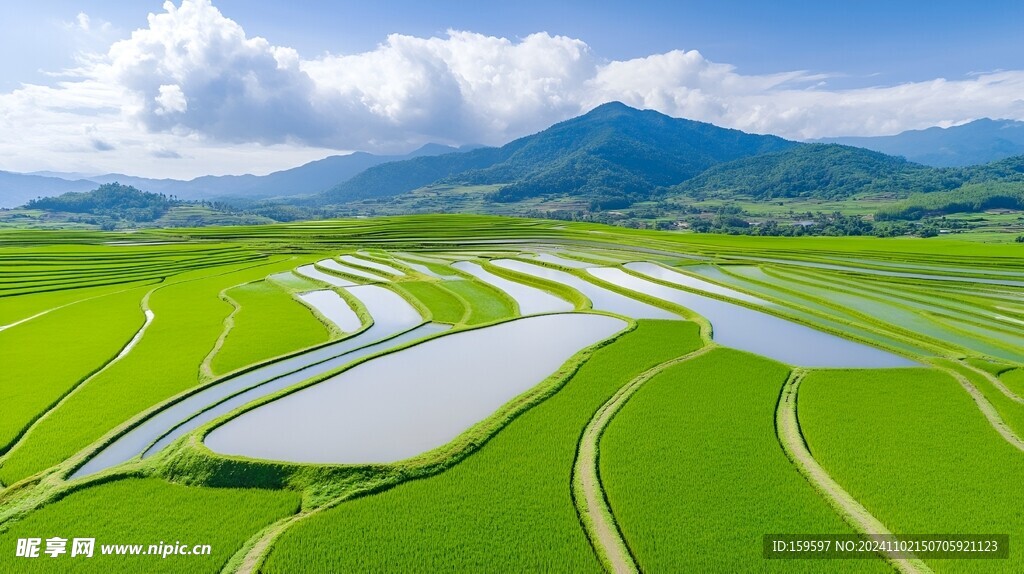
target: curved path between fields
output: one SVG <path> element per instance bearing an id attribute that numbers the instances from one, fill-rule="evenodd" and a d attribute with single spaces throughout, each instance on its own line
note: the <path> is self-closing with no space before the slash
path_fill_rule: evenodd
<path id="1" fill-rule="evenodd" d="M 129 354 L 142 338 L 155 318 L 155 313 L 149 308 L 149 298 L 155 289 L 146 293 L 142 299 L 140 305 L 145 317 L 144 322 L 129 341 L 123 346 L 117 355 L 105 363 L 97 370 L 76 384 L 56 402 L 40 414 L 29 426 L 25 427 L 21 434 L 11 445 L 7 452 L 0 456 L 0 463 L 4 460 L 20 446 L 36 427 L 49 417 L 49 415 L 61 406 L 82 387 L 90 381 L 97 377 Z"/>
<path id="2" fill-rule="evenodd" d="M 634 393 L 645 383 L 668 368 L 701 355 L 716 347 L 712 344 L 682 356 L 662 363 L 645 371 L 625 384 L 597 410 L 583 431 L 577 450 L 577 455 L 573 470 L 571 483 L 573 499 L 585 531 L 602 563 L 614 573 L 633 573 L 639 570 L 614 519 L 601 483 L 598 462 L 599 441 L 608 424 Z"/>
<path id="3" fill-rule="evenodd" d="M 987 380 L 997 389 L 1012 401 L 1019 403 L 1024 404 L 1024 398 L 1018 395 L 1010 389 L 996 376 L 982 369 L 976 367 L 965 361 L 960 361 L 960 364 L 984 377 Z"/>
<path id="4" fill-rule="evenodd" d="M 954 377 L 969 394 L 992 427 L 1010 444 L 1019 450 L 1024 451 L 1024 440 L 1013 431 L 1005 422 L 991 403 L 977 387 L 964 376 L 952 369 L 941 369 Z M 1007 388 L 1006 392 L 1010 392 Z"/>
<path id="5" fill-rule="evenodd" d="M 216 375 L 213 370 L 212 366 L 212 362 L 223 346 L 227 338 L 233 329 L 235 324 L 235 317 L 241 310 L 241 305 L 234 299 L 227 294 L 227 291 L 236 287 L 240 287 L 247 284 L 242 284 L 228 287 L 220 291 L 218 295 L 219 299 L 231 305 L 232 309 L 231 313 L 224 319 L 222 330 L 212 349 L 205 357 L 200 367 L 200 381 L 209 381 L 215 379 Z"/>
<path id="6" fill-rule="evenodd" d="M 821 493 L 826 496 L 846 521 L 859 531 L 868 535 L 893 536 L 890 531 L 862 505 L 840 486 L 812 456 L 804 439 L 799 424 L 797 413 L 797 393 L 805 372 L 798 369 L 793 371 L 784 386 L 778 404 L 776 415 L 776 433 L 785 453 L 804 476 Z M 922 574 L 931 572 L 930 568 L 917 558 L 900 558 L 887 554 L 883 554 L 893 567 L 905 574 Z"/>

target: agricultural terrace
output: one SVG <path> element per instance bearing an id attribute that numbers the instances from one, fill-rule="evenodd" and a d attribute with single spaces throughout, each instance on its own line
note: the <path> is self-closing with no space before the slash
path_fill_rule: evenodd
<path id="1" fill-rule="evenodd" d="M 440 571 L 689 572 L 693 571 L 912 572 L 1007 572 L 1024 570 L 1024 549 L 1012 543 L 1007 560 L 940 559 L 882 554 L 866 560 L 765 560 L 760 542 L 763 534 L 882 534 L 973 533 L 1024 536 L 1024 505 L 1015 494 L 1024 462 L 1024 246 L 938 239 L 778 238 L 654 232 L 588 224 L 468 215 L 433 215 L 121 233 L 3 230 L 0 244 L 0 571 L 162 571 L 171 572 Z M 15 558 L 19 538 L 91 536 L 100 544 L 153 544 L 185 538 L 213 549 L 195 559 L 101 556 L 80 566 L 69 557 Z"/>

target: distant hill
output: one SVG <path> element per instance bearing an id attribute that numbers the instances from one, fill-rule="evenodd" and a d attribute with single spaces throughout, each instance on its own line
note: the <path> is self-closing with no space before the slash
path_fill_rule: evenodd
<path id="1" fill-rule="evenodd" d="M 269 206 L 264 209 L 238 209 L 230 205 L 218 202 L 174 199 L 162 194 L 148 192 L 115 182 L 101 185 L 88 192 L 70 192 L 55 196 L 31 200 L 21 209 L 12 210 L 9 220 L 28 227 L 69 228 L 98 228 L 106 230 L 148 227 L 191 227 L 209 225 L 247 225 L 271 223 L 275 221 L 295 219 L 288 212 L 295 209 L 284 206 Z M 311 218 L 310 212 L 295 214 L 302 218 Z"/>
<path id="2" fill-rule="evenodd" d="M 36 175 L 31 175 L 0 171 L 0 208 L 12 208 L 22 205 L 28 201 L 39 197 L 59 194 L 69 192 L 81 192 L 93 189 L 98 185 L 95 181 L 81 180 L 74 180 Z"/>
<path id="3" fill-rule="evenodd" d="M 836 143 L 864 148 L 906 158 L 911 161 L 936 167 L 959 167 L 983 164 L 1009 157 L 1024 154 L 1024 122 L 983 118 L 963 125 L 947 128 L 934 127 L 922 130 L 906 131 L 892 136 L 828 138 L 814 141 L 821 143 Z"/>
<path id="4" fill-rule="evenodd" d="M 801 145 L 775 136 L 755 135 L 690 120 L 673 118 L 651 110 L 641 111 L 616 102 L 599 106 L 587 114 L 555 125 L 539 133 L 516 140 L 500 148 L 481 149 L 458 155 L 449 154 L 384 164 L 367 170 L 318 197 L 322 203 L 335 204 L 362 199 L 396 196 L 430 184 L 463 185 L 507 184 L 491 197 L 494 201 L 507 202 L 540 195 L 563 194 L 594 199 L 639 199 L 648 196 L 658 188 L 685 180 L 716 164 L 758 154 L 780 151 Z"/>
<path id="5" fill-rule="evenodd" d="M 159 218 L 178 202 L 170 200 L 165 195 L 141 191 L 134 187 L 113 183 L 101 185 L 94 190 L 86 192 L 68 192 L 55 197 L 46 197 L 29 201 L 24 207 L 30 209 L 80 214 L 101 215 L 133 222 L 153 221 Z"/>
<path id="6" fill-rule="evenodd" d="M 966 177 L 958 170 L 938 169 L 910 162 L 904 159 L 860 148 L 833 144 L 806 144 L 781 152 L 755 156 L 717 165 L 694 178 L 669 189 L 668 194 L 702 195 L 713 194 L 738 194 L 763 199 L 789 197 L 842 198 L 863 192 L 890 192 L 902 194 L 948 190 L 960 186 Z M 987 177 L 979 172 L 978 178 Z"/>
<path id="7" fill-rule="evenodd" d="M 119 174 L 105 174 L 82 179 L 74 179 L 75 174 L 64 174 L 57 172 L 46 172 L 46 176 L 0 172 L 0 207 L 15 207 L 39 196 L 52 196 L 71 191 L 89 191 L 101 184 L 118 182 L 142 190 L 185 199 L 255 199 L 316 194 L 350 178 L 368 168 L 382 163 L 473 149 L 477 146 L 458 148 L 436 144 L 428 144 L 410 153 L 402 155 L 377 155 L 361 152 L 340 156 L 334 156 L 263 176 L 246 175 L 234 176 L 205 176 L 186 181 L 170 179 L 152 179 Z"/>

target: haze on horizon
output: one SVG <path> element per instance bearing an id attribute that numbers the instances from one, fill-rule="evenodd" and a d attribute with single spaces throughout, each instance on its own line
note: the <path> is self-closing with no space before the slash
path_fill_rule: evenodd
<path id="1" fill-rule="evenodd" d="M 785 2 L 773 7 L 721 8 L 710 2 L 666 4 L 571 3 L 554 7 L 531 2 L 504 11 L 444 3 L 425 9 L 409 3 L 374 7 L 317 2 L 292 12 L 275 3 L 198 0 L 135 3 L 131 9 L 109 0 L 74 3 L 60 1 L 44 6 L 7 6 L 0 15 L 0 32 L 7 52 L 20 54 L 0 66 L 0 169 L 11 171 L 120 172 L 138 176 L 188 178 L 206 174 L 266 173 L 353 149 L 397 154 L 427 143 L 499 145 L 612 100 L 755 133 L 770 133 L 793 139 L 897 133 L 909 129 L 956 125 L 982 117 L 1024 120 L 1024 69 L 1019 60 L 1024 42 L 1009 26 L 1024 14 L 1019 2 L 992 2 L 983 12 L 949 3 L 917 3 L 896 7 L 873 1 L 814 7 L 806 2 Z"/>

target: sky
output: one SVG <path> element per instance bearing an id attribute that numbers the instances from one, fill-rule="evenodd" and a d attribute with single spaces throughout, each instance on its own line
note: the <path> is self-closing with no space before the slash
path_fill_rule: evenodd
<path id="1" fill-rule="evenodd" d="M 955 125 L 982 117 L 1024 119 L 1024 36 L 1019 30 L 1024 2 L 989 0 L 980 9 L 965 2 L 868 0 L 800 1 L 559 2 L 526 0 L 504 3 L 457 1 L 388 2 L 227 0 L 124 1 L 116 0 L 0 0 L 0 133 L 0 171 L 118 172 L 151 177 L 189 178 L 205 174 L 266 173 L 353 149 L 398 154 L 427 143 L 500 145 L 613 100 L 717 125 L 796 139 L 852 135 L 887 135 L 909 129 Z"/>

